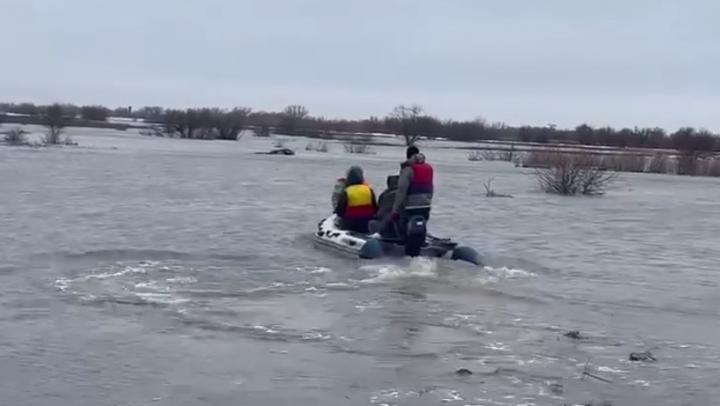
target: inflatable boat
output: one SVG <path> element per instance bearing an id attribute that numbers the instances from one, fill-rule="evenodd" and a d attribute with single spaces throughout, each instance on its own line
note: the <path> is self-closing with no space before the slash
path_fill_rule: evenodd
<path id="1" fill-rule="evenodd" d="M 408 255 L 407 243 L 414 239 L 403 239 L 382 237 L 378 234 L 363 234 L 345 230 L 339 227 L 337 215 L 333 214 L 319 222 L 317 231 L 314 237 L 315 241 L 318 245 L 328 247 L 347 254 L 364 259 L 374 259 L 382 257 L 396 257 Z M 481 257 L 473 248 L 461 246 L 449 239 L 435 237 L 423 232 L 415 250 L 419 256 L 457 260 L 468 262 L 477 265 L 482 265 Z"/>

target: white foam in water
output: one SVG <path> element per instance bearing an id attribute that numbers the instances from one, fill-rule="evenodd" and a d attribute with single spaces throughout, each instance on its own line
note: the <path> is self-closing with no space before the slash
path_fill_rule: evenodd
<path id="1" fill-rule="evenodd" d="M 502 342 L 499 342 L 495 343 L 490 343 L 486 345 L 485 344 L 485 348 L 497 351 L 507 351 L 508 347 L 504 344 Z"/>
<path id="2" fill-rule="evenodd" d="M 330 289 L 343 290 L 352 288 L 353 287 L 349 284 L 344 282 L 333 282 L 325 284 L 325 287 Z"/>
<path id="3" fill-rule="evenodd" d="M 65 278 L 60 278 L 55 281 L 55 285 L 56 289 L 61 290 L 59 291 L 65 292 L 66 290 L 72 282 L 72 280 Z"/>
<path id="4" fill-rule="evenodd" d="M 512 279 L 521 278 L 532 277 L 536 276 L 536 274 L 521 269 L 517 269 L 505 267 L 496 268 L 485 266 L 484 270 L 489 273 L 505 279 Z"/>
<path id="5" fill-rule="evenodd" d="M 447 390 L 443 395 L 445 396 L 440 400 L 445 403 L 446 403 L 458 401 L 462 401 L 464 400 L 457 391 L 451 390 Z"/>
<path id="6" fill-rule="evenodd" d="M 624 371 L 611 368 L 611 367 L 604 366 L 600 366 L 597 370 L 600 372 L 615 373 L 623 373 Z"/>
<path id="7" fill-rule="evenodd" d="M 145 273 L 148 271 L 143 268 L 129 267 L 129 266 L 124 269 L 120 271 L 115 272 L 92 274 L 87 275 L 82 278 L 83 280 L 100 279 L 106 279 L 118 277 L 133 273 Z"/>
<path id="8" fill-rule="evenodd" d="M 150 289 L 158 291 L 169 291 L 169 287 L 159 285 L 157 281 L 150 281 L 148 282 L 140 282 L 135 284 L 135 288 L 138 289 Z"/>
<path id="9" fill-rule="evenodd" d="M 191 277 L 177 277 L 173 278 L 169 278 L 165 281 L 169 283 L 184 284 L 189 284 L 196 283 L 198 279 Z"/>
<path id="10" fill-rule="evenodd" d="M 376 273 L 376 276 L 366 279 L 360 281 L 364 283 L 378 283 L 407 278 L 437 278 L 437 261 L 433 259 L 420 257 L 416 257 L 411 259 L 410 263 L 405 267 L 394 265 L 376 265 L 361 267 L 362 270 Z"/>
<path id="11" fill-rule="evenodd" d="M 252 327 L 256 330 L 257 330 L 270 334 L 275 334 L 279 332 L 276 330 L 271 329 L 271 328 L 260 325 L 256 325 Z"/>
<path id="12" fill-rule="evenodd" d="M 184 303 L 189 300 L 173 296 L 165 293 L 139 292 L 134 294 L 144 300 L 151 303 L 168 304 L 173 304 Z"/>
<path id="13" fill-rule="evenodd" d="M 330 268 L 319 266 L 302 266 L 295 269 L 299 272 L 306 272 L 312 274 L 321 274 L 333 272 Z"/>

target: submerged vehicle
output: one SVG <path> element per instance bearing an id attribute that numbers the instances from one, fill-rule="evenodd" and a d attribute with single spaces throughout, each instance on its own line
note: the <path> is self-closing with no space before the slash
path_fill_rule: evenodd
<path id="1" fill-rule="evenodd" d="M 425 220 L 421 217 L 413 217 L 409 219 L 408 224 L 407 237 L 404 239 L 382 236 L 378 233 L 364 234 L 342 229 L 338 224 L 338 216 L 333 214 L 319 222 L 317 231 L 314 237 L 316 243 L 363 259 L 374 259 L 382 257 L 395 257 L 408 255 L 438 258 L 446 258 L 468 262 L 477 265 L 482 265 L 481 257 L 475 249 L 465 246 L 461 246 L 449 239 L 435 237 L 427 234 Z"/>

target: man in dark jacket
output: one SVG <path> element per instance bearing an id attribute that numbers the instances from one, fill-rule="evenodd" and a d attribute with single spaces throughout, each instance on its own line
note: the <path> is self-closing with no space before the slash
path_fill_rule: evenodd
<path id="1" fill-rule="evenodd" d="M 365 182 L 363 172 L 360 167 L 354 166 L 350 168 L 346 177 L 346 186 L 343 192 L 338 195 L 335 212 L 342 220 L 342 227 L 348 230 L 355 231 L 359 233 L 368 233 L 368 224 L 374 217 L 377 210 L 377 204 L 374 192 L 370 186 Z"/>
<path id="2" fill-rule="evenodd" d="M 418 148 L 414 146 L 409 146 L 406 151 L 407 160 L 401 165 L 401 170 L 398 182 L 398 187 L 393 206 L 392 215 L 395 220 L 401 217 L 406 218 L 415 215 L 422 215 L 426 220 L 429 219 L 434 189 L 434 171 L 432 166 L 426 162 L 425 156 L 419 152 Z"/>
<path id="3" fill-rule="evenodd" d="M 397 192 L 399 175 L 391 175 L 386 178 L 387 185 L 387 189 L 382 192 L 378 199 L 378 211 L 376 217 L 379 219 L 384 219 L 390 216 L 392 212 L 394 205 Z"/>

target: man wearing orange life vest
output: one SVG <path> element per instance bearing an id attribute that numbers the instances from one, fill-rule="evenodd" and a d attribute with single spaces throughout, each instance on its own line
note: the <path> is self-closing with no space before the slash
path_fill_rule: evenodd
<path id="1" fill-rule="evenodd" d="M 338 195 L 335 209 L 335 213 L 342 219 L 342 227 L 348 230 L 355 231 L 361 233 L 368 233 L 368 224 L 374 217 L 377 210 L 377 205 L 374 192 L 364 179 L 364 174 L 360 167 L 354 166 L 349 169 L 346 179 L 346 186 L 343 192 Z"/>

